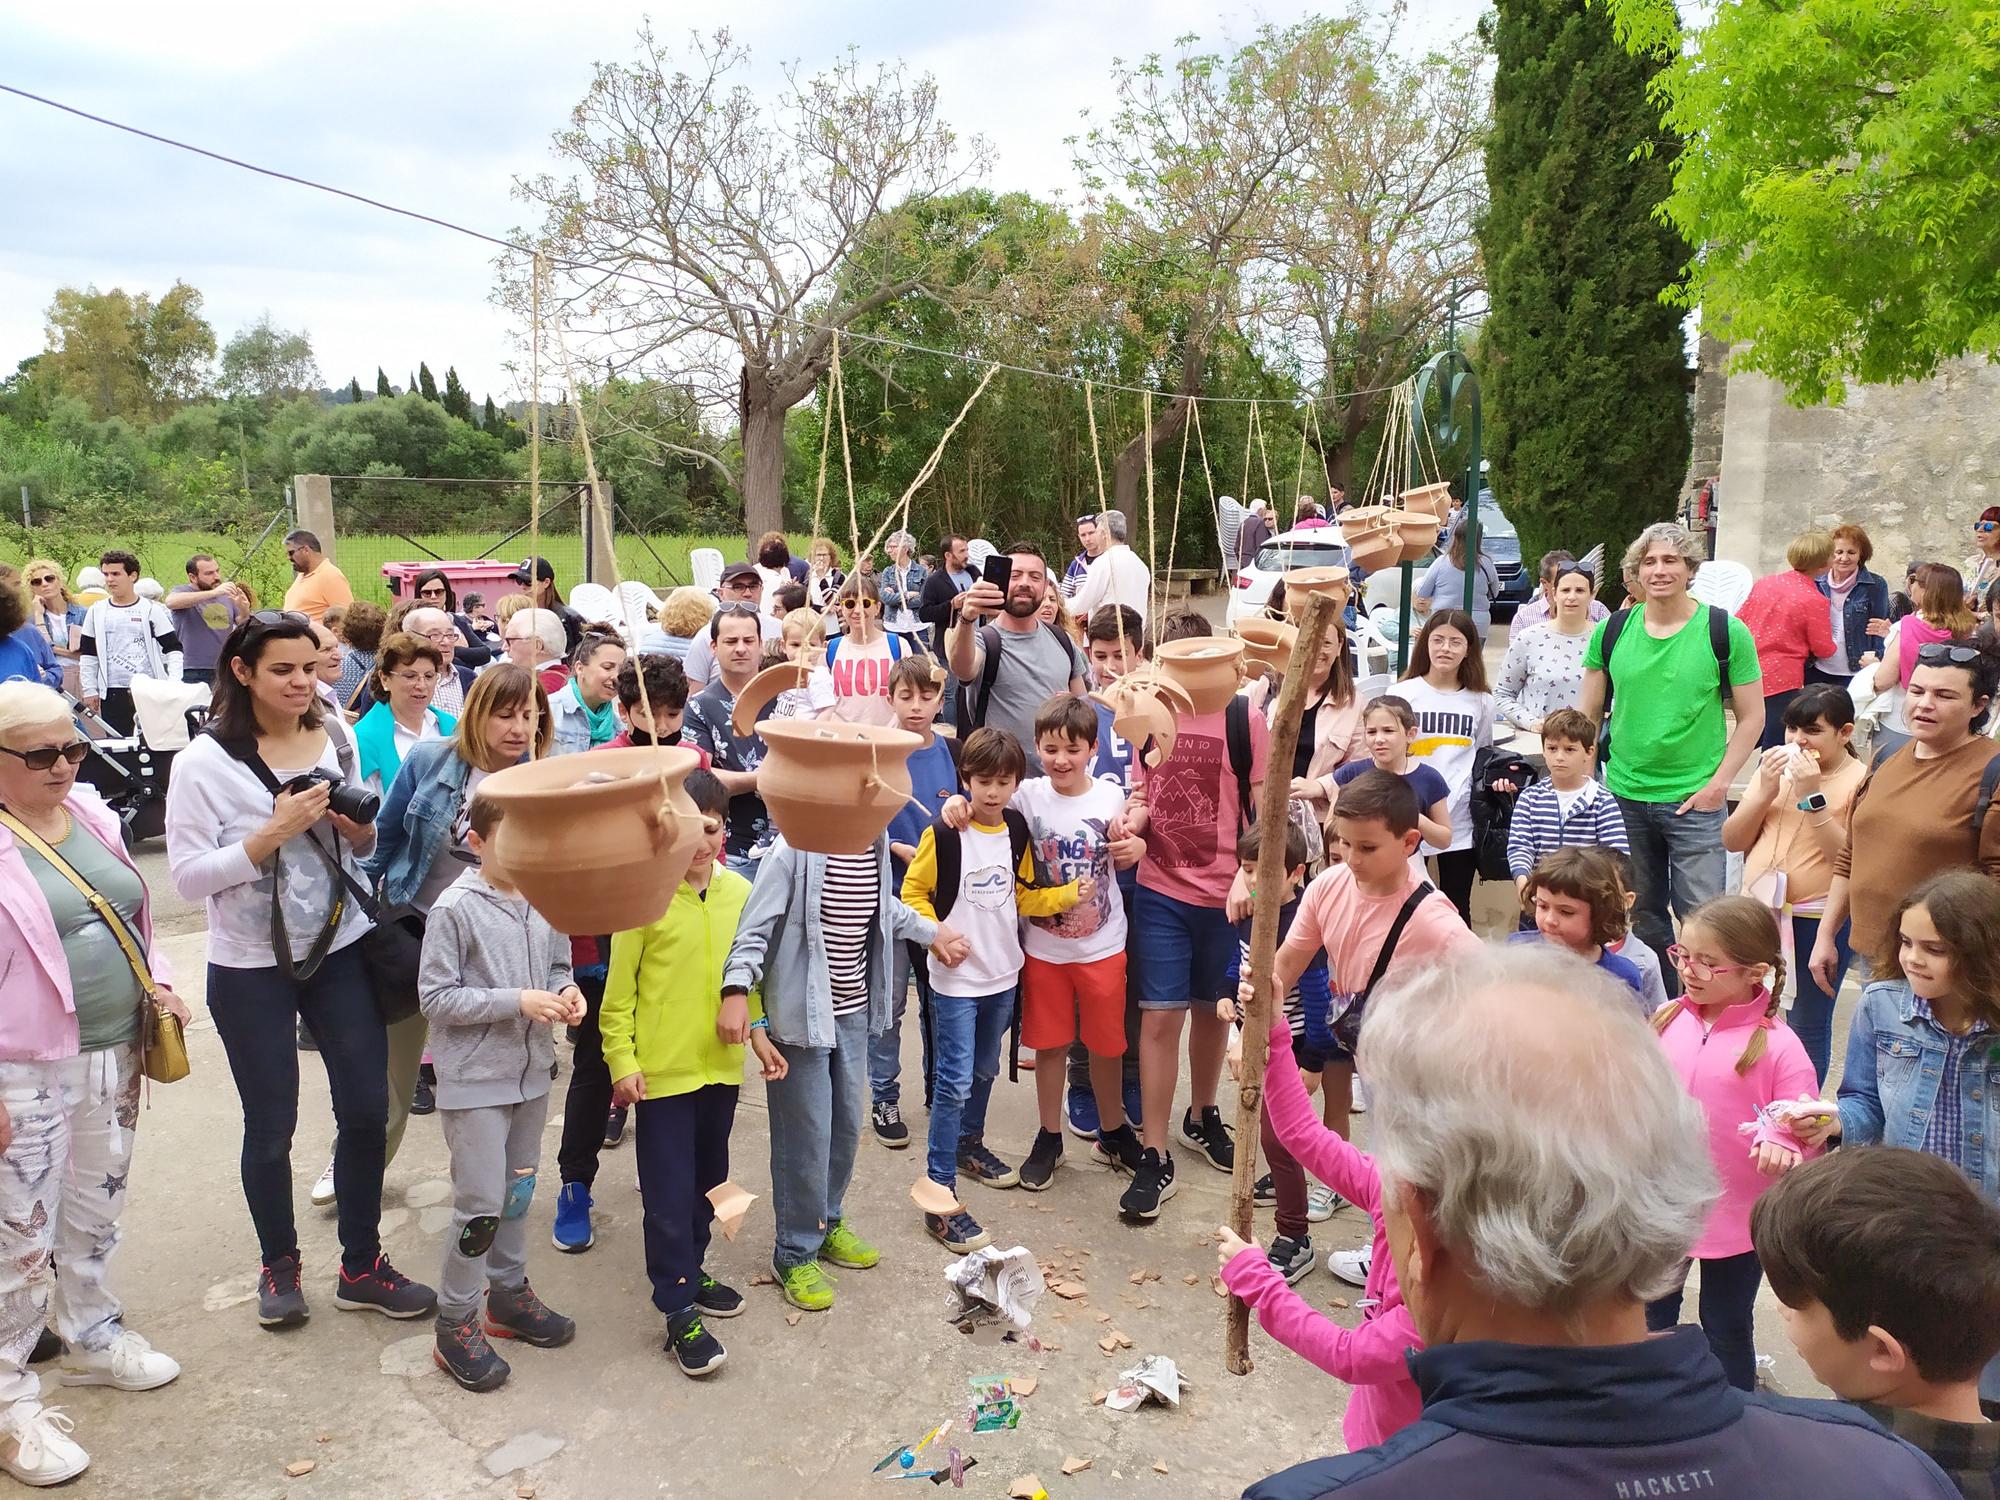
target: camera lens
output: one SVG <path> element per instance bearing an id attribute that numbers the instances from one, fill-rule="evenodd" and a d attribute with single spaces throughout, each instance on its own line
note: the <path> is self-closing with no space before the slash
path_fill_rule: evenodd
<path id="1" fill-rule="evenodd" d="M 380 797 L 365 788 L 337 784 L 330 791 L 329 803 L 331 810 L 357 823 L 373 824 L 380 808 Z"/>

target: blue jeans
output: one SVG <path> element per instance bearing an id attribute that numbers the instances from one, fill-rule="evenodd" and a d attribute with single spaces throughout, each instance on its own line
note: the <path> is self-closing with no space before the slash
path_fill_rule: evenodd
<path id="1" fill-rule="evenodd" d="M 779 1272 L 816 1260 L 829 1226 L 843 1216 L 843 1198 L 851 1179 L 866 1103 L 868 1019 L 866 1008 L 835 1018 L 835 1047 L 794 1046 L 772 1039 L 789 1064 L 787 1077 L 767 1085 L 773 1210 L 776 1223 L 774 1265 Z"/>
<path id="2" fill-rule="evenodd" d="M 1849 925 L 1844 923 L 1837 937 L 1838 966 L 1831 994 L 1821 989 L 1810 971 L 1808 959 L 1821 927 L 1820 917 L 1796 915 L 1792 918 L 1794 965 L 1797 993 L 1787 1021 L 1801 1041 L 1821 1083 L 1825 1084 L 1830 1057 L 1833 1013 L 1839 988 L 1854 957 L 1849 942 Z"/>
<path id="3" fill-rule="evenodd" d="M 1645 802 L 1618 796 L 1634 868 L 1637 901 L 1632 914 L 1633 932 L 1657 954 L 1669 998 L 1680 995 L 1679 976 L 1667 959 L 1667 949 L 1674 941 L 1674 918 L 1684 921 L 1698 906 L 1723 894 L 1727 862 L 1719 839 L 1726 810 L 1675 812 L 1680 802 Z"/>
<path id="4" fill-rule="evenodd" d="M 926 1108 L 932 1104 L 934 1068 L 931 1023 L 932 993 L 928 976 L 927 949 L 917 943 L 903 942 L 896 951 L 892 982 L 891 1020 L 888 1030 L 869 1039 L 868 1049 L 870 1086 L 873 1103 L 900 1102 L 901 1025 L 907 1006 L 908 983 L 914 976 L 919 998 L 919 1029 L 923 1048 Z"/>
<path id="5" fill-rule="evenodd" d="M 948 1187 L 955 1186 L 959 1145 L 981 1139 L 992 1086 L 999 1072 L 1000 1047 L 1013 1017 L 1015 987 L 994 994 L 972 998 L 933 993 L 932 1003 L 935 1061 L 934 1098 L 928 1124 L 928 1171 L 932 1180 Z"/>

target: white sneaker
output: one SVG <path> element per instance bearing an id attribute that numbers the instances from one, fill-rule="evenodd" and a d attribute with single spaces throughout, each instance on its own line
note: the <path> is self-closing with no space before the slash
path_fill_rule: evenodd
<path id="1" fill-rule="evenodd" d="M 1331 1252 L 1327 1258 L 1328 1269 L 1337 1279 L 1357 1287 L 1365 1287 L 1370 1269 L 1372 1257 L 1372 1247 L 1362 1249 Z"/>
<path id="2" fill-rule="evenodd" d="M 36 1400 L 19 1400 L 0 1417 L 0 1467 L 25 1484 L 38 1487 L 58 1485 L 80 1474 L 89 1465 L 89 1455 L 69 1437 L 74 1423 L 58 1408 L 45 1408 Z"/>
<path id="3" fill-rule="evenodd" d="M 1342 1208 L 1348 1206 L 1348 1200 L 1330 1188 L 1318 1183 L 1309 1183 L 1307 1193 L 1307 1217 L 1310 1222 L 1325 1222 Z"/>
<path id="4" fill-rule="evenodd" d="M 333 1163 L 330 1159 L 324 1171 L 316 1182 L 311 1193 L 311 1204 L 316 1207 L 325 1207 L 334 1204 L 336 1198 Z"/>
<path id="5" fill-rule="evenodd" d="M 1362 1079 L 1358 1074 L 1352 1079 L 1351 1090 L 1350 1114 L 1367 1113 L 1368 1105 L 1366 1088 Z"/>
<path id="6" fill-rule="evenodd" d="M 99 1352 L 73 1348 L 63 1356 L 57 1375 L 64 1387 L 108 1385 L 124 1391 L 146 1391 L 171 1383 L 182 1371 L 174 1359 L 152 1348 L 142 1336 L 125 1329 L 111 1345 Z"/>

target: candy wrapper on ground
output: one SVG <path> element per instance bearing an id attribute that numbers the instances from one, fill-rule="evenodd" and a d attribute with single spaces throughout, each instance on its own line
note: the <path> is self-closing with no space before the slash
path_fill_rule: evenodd
<path id="1" fill-rule="evenodd" d="M 967 1424 L 974 1433 L 1014 1429 L 1018 1426 L 1022 1413 L 1013 1393 L 1009 1380 L 1004 1377 L 975 1377 L 967 1381 L 972 1395 Z"/>
<path id="2" fill-rule="evenodd" d="M 1149 1355 L 1121 1375 L 1118 1383 L 1106 1396 L 1104 1406 L 1114 1410 L 1131 1412 L 1152 1399 L 1170 1407 L 1178 1407 L 1183 1384 L 1174 1361 L 1164 1356 Z"/>
<path id="3" fill-rule="evenodd" d="M 991 1245 L 973 1252 L 945 1267 L 944 1276 L 959 1298 L 958 1308 L 951 1316 L 951 1322 L 984 1313 L 996 1314 L 1019 1330 L 1027 1330 L 1036 1304 L 1046 1286 L 1033 1254 L 1022 1245 L 1003 1250 Z"/>

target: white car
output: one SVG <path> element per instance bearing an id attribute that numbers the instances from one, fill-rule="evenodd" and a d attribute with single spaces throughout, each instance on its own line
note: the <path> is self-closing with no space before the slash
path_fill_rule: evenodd
<path id="1" fill-rule="evenodd" d="M 1322 527 L 1290 530 L 1275 536 L 1261 545 L 1249 565 L 1234 575 L 1224 623 L 1231 626 L 1243 619 L 1261 616 L 1275 587 L 1285 572 L 1295 568 L 1336 565 L 1351 567 L 1351 552 L 1337 524 Z"/>

